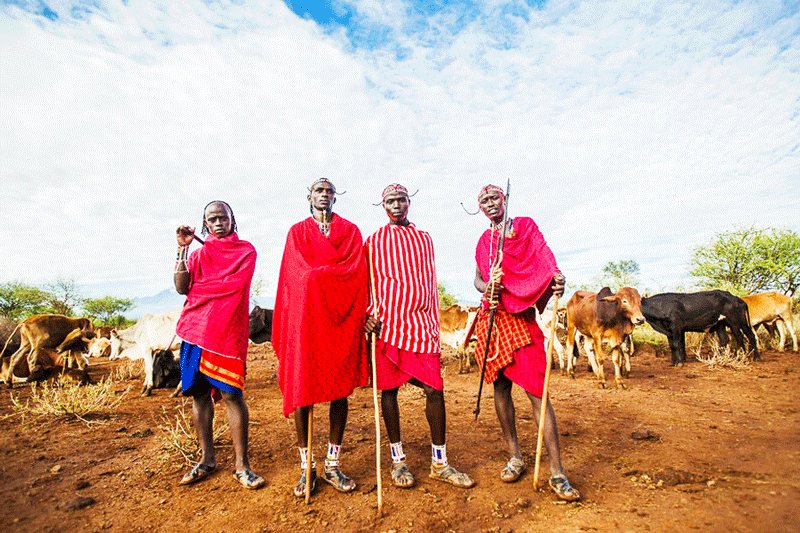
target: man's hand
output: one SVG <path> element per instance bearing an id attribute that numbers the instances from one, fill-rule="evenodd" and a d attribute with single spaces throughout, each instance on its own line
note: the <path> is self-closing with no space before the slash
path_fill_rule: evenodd
<path id="1" fill-rule="evenodd" d="M 372 334 L 379 335 L 382 324 L 378 319 L 371 315 L 370 314 L 367 318 L 364 329 L 367 334 Z"/>
<path id="2" fill-rule="evenodd" d="M 565 278 L 562 273 L 557 273 L 553 276 L 551 288 L 554 295 L 561 297 L 564 293 L 565 287 Z"/>
<path id="3" fill-rule="evenodd" d="M 486 297 L 492 302 L 496 302 L 499 298 L 501 293 L 504 289 L 502 282 L 503 270 L 498 264 L 490 269 L 489 280 L 485 293 Z"/>
<path id="4" fill-rule="evenodd" d="M 177 242 L 179 246 L 188 246 L 192 241 L 194 237 L 194 233 L 196 228 L 184 225 L 177 227 L 176 234 L 177 238 Z"/>

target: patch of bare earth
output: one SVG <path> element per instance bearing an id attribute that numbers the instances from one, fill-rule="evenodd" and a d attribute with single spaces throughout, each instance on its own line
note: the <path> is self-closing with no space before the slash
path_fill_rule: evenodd
<path id="1" fill-rule="evenodd" d="M 656 358 L 652 349 L 634 357 L 627 390 L 599 390 L 582 362 L 576 381 L 554 373 L 552 391 L 561 437 L 563 459 L 571 480 L 585 496 L 580 504 L 560 504 L 548 490 L 533 492 L 532 470 L 536 431 L 529 402 L 518 389 L 515 396 L 520 438 L 530 470 L 517 484 L 504 484 L 497 477 L 507 458 L 488 386 L 478 422 L 472 417 L 478 373 L 459 375 L 455 362 L 445 367 L 449 459 L 476 479 L 477 487 L 464 491 L 428 479 L 429 435 L 424 416 L 424 396 L 414 387 L 401 390 L 401 415 L 406 454 L 419 482 L 411 491 L 390 486 L 388 452 L 384 446 L 384 518 L 376 518 L 372 398 L 370 389 L 357 390 L 350 400 L 350 415 L 342 457 L 343 467 L 360 485 L 355 493 L 343 495 L 322 484 L 309 507 L 290 493 L 299 473 L 293 423 L 281 415 L 281 395 L 274 377 L 276 364 L 270 346 L 252 346 L 246 394 L 251 414 L 251 463 L 269 482 L 263 490 L 248 492 L 234 481 L 230 439 L 223 436 L 218 447 L 219 472 L 193 487 L 176 485 L 187 465 L 166 447 L 163 426 L 185 404 L 161 389 L 148 399 L 129 394 L 111 419 L 89 425 L 61 420 L 25 425 L 12 411 L 9 392 L 0 395 L 0 492 L 5 510 L 4 529 L 19 531 L 111 530 L 116 531 L 303 531 L 328 529 L 344 531 L 565 531 L 654 530 L 790 530 L 800 528 L 800 411 L 795 394 L 800 386 L 800 355 L 792 353 L 765 352 L 763 361 L 740 370 L 716 369 L 697 363 L 671 369 L 667 357 Z M 327 439 L 327 408 L 316 409 L 315 450 L 321 459 Z M 107 375 L 120 363 L 104 363 L 91 368 L 95 378 Z M 16 387 L 13 392 L 23 401 L 30 395 L 28 387 Z M 123 380 L 113 386 L 120 392 L 137 383 Z M 217 405 L 218 416 L 224 416 L 224 405 Z"/>

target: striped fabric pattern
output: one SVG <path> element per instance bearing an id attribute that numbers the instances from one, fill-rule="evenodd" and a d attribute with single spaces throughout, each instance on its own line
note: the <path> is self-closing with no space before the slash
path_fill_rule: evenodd
<path id="1" fill-rule="evenodd" d="M 429 234 L 416 228 L 413 224 L 403 226 L 388 224 L 366 239 L 372 246 L 374 276 L 377 294 L 377 317 L 382 323 L 380 335 L 381 340 L 399 349 L 419 353 L 440 353 L 439 306 L 433 244 Z M 372 302 L 367 313 L 373 313 Z"/>

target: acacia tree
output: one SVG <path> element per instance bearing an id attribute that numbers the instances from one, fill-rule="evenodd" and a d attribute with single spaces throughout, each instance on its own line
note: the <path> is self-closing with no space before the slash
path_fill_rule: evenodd
<path id="1" fill-rule="evenodd" d="M 91 318 L 99 320 L 102 324 L 116 326 L 120 326 L 125 320 L 124 313 L 130 309 L 133 305 L 133 300 L 125 298 L 119 298 L 111 296 L 105 296 L 97 298 L 92 298 L 84 299 L 82 306 L 85 311 Z"/>
<path id="2" fill-rule="evenodd" d="M 80 294 L 75 279 L 59 278 L 56 280 L 46 285 L 45 289 L 50 295 L 49 305 L 55 313 L 71 316 L 76 308 L 81 304 Z"/>
<path id="3" fill-rule="evenodd" d="M 702 285 L 708 288 L 720 288 L 739 295 L 770 290 L 775 290 L 794 297 L 800 283 L 800 235 L 796 232 L 786 229 L 759 229 L 752 227 L 719 233 L 711 242 L 695 249 L 691 260 L 692 268 L 690 273 L 699 280 Z"/>

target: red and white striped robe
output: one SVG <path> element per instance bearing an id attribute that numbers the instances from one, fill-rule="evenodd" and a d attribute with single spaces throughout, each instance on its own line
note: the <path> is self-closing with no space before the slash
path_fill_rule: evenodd
<path id="1" fill-rule="evenodd" d="M 433 244 L 429 234 L 416 228 L 412 223 L 407 226 L 387 224 L 367 239 L 367 245 L 372 245 L 373 273 L 377 295 L 377 305 L 376 316 L 382 323 L 380 339 L 390 345 L 402 350 L 428 354 L 440 352 L 439 306 Z M 367 313 L 373 313 L 372 302 Z"/>

